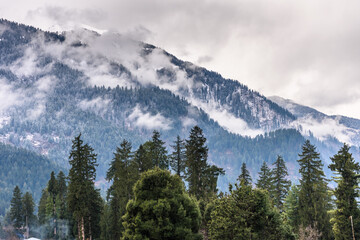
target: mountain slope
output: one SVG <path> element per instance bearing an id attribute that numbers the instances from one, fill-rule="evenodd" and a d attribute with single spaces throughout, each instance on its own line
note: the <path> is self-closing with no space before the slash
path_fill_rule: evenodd
<path id="1" fill-rule="evenodd" d="M 299 132 L 288 127 L 298 120 L 292 113 L 258 93 L 253 91 L 236 81 L 225 79 L 218 74 L 180 60 L 168 53 L 151 45 L 135 41 L 119 34 L 111 33 L 101 35 L 94 32 L 82 29 L 61 34 L 47 32 L 17 23 L 0 20 L 0 101 L 4 104 L 0 105 L 0 141 L 29 149 L 44 155 L 66 167 L 72 139 L 81 132 L 85 142 L 89 143 L 98 154 L 98 180 L 104 177 L 116 147 L 124 139 L 131 141 L 134 150 L 142 143 L 149 139 L 154 129 L 160 130 L 163 139 L 170 146 L 178 134 L 183 138 L 187 138 L 190 128 L 196 124 L 203 128 L 209 148 L 209 160 L 226 170 L 227 175 L 219 180 L 221 190 L 226 190 L 229 182 L 234 182 L 239 174 L 241 163 L 246 162 L 254 178 L 263 161 L 272 163 L 280 153 L 286 160 L 292 176 L 296 178 L 297 167 L 296 158 L 305 139 Z M 340 143 L 334 140 L 330 145 L 323 144 L 321 148 L 326 154 L 325 158 L 336 152 Z"/>
<path id="2" fill-rule="evenodd" d="M 298 129 L 305 135 L 313 134 L 313 135 L 321 140 L 326 140 L 332 138 L 336 138 L 341 142 L 345 142 L 352 145 L 358 146 L 360 142 L 360 120 L 337 115 L 329 116 L 314 109 L 309 107 L 298 104 L 288 99 L 284 99 L 277 96 L 272 96 L 274 97 L 269 97 L 269 99 L 286 109 L 290 112 L 298 119 L 289 125 Z"/>
<path id="3" fill-rule="evenodd" d="M 29 191 L 33 196 L 36 203 L 39 201 L 42 189 L 45 187 L 50 176 L 51 171 L 59 172 L 60 170 L 64 170 L 56 164 L 45 157 L 24 149 L 21 149 L 0 143 L 0 215 L 4 215 L 7 208 L 9 207 L 13 192 L 14 187 L 18 185 L 23 193 Z"/>

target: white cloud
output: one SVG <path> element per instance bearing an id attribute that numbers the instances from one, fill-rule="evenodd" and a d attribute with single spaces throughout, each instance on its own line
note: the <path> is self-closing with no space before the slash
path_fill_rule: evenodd
<path id="1" fill-rule="evenodd" d="M 218 122 L 219 125 L 228 131 L 232 133 L 238 134 L 244 136 L 255 137 L 260 134 L 264 134 L 264 131 L 260 129 L 252 129 L 248 126 L 246 122 L 240 118 L 235 117 L 235 116 L 215 102 L 210 100 L 206 103 L 200 100 L 193 98 L 188 98 L 188 101 L 192 104 L 204 110 L 208 114 L 210 118 Z"/>
<path id="2" fill-rule="evenodd" d="M 342 124 L 340 124 L 338 119 L 324 118 L 320 120 L 315 119 L 310 117 L 305 117 L 297 119 L 290 125 L 300 130 L 303 135 L 307 135 L 312 134 L 317 138 L 322 141 L 326 140 L 327 138 L 332 137 L 337 139 L 341 142 L 344 142 L 353 145 L 354 143 L 352 139 L 356 134 L 359 134 L 359 130 L 355 130 L 347 127 Z"/>
<path id="3" fill-rule="evenodd" d="M 90 100 L 83 100 L 78 103 L 79 108 L 85 111 L 88 110 L 90 110 L 98 114 L 104 114 L 108 109 L 110 102 L 110 100 L 108 99 L 104 99 L 100 97 L 95 98 Z"/>
<path id="4" fill-rule="evenodd" d="M 159 113 L 155 115 L 151 115 L 150 113 L 143 112 L 139 106 L 137 105 L 132 111 L 130 115 L 129 115 L 127 119 L 129 123 L 141 128 L 152 129 L 170 130 L 171 128 L 172 122 L 171 120 L 166 118 Z"/>
<path id="5" fill-rule="evenodd" d="M 0 114 L 3 113 L 5 113 L 10 107 L 15 106 L 21 104 L 21 103 L 23 99 L 23 95 L 21 92 L 21 91 L 14 89 L 14 87 L 5 80 L 4 79 L 0 79 Z"/>
<path id="6" fill-rule="evenodd" d="M 191 127 L 196 125 L 197 123 L 197 121 L 195 119 L 187 117 L 183 117 L 185 118 L 181 118 L 181 120 L 183 127 Z"/>

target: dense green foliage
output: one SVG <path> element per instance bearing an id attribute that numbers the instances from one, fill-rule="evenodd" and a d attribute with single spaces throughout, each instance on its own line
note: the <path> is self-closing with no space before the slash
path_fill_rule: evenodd
<path id="1" fill-rule="evenodd" d="M 189 185 L 189 193 L 194 196 L 198 199 L 206 198 L 217 192 L 217 179 L 219 175 L 224 174 L 223 169 L 208 164 L 208 149 L 206 145 L 205 146 L 206 140 L 204 136 L 201 127 L 195 126 L 191 129 L 189 139 L 186 140 L 185 148 L 186 160 L 185 164 L 186 168 L 185 178 Z"/>
<path id="2" fill-rule="evenodd" d="M 334 178 L 337 185 L 334 191 L 334 194 L 336 198 L 336 209 L 333 217 L 331 221 L 333 225 L 333 231 L 336 240 L 347 239 L 351 239 L 353 236 L 350 224 L 352 219 L 354 228 L 356 229 L 354 238 L 359 239 L 360 235 L 359 228 L 360 230 L 360 211 L 356 200 L 359 196 L 358 189 L 358 182 L 360 169 L 360 165 L 354 161 L 354 159 L 349 151 L 350 147 L 348 145 L 344 144 L 342 148 L 338 152 L 338 153 L 331 158 L 332 163 L 328 167 L 337 174 Z"/>
<path id="3" fill-rule="evenodd" d="M 324 173 L 322 169 L 323 165 L 315 146 L 311 144 L 309 140 L 306 140 L 302 148 L 302 153 L 299 155 L 300 159 L 298 160 L 300 167 L 299 173 L 301 174 L 299 196 L 299 219 L 300 225 L 304 228 L 309 226 L 318 230 L 322 234 L 321 239 L 331 239 L 332 233 L 330 223 L 330 218 L 327 212 L 330 208 L 329 203 L 329 196 L 327 182 Z"/>
<path id="4" fill-rule="evenodd" d="M 241 170 L 241 172 L 237 180 L 241 183 L 243 183 L 245 185 L 251 185 L 252 181 L 252 179 L 248 170 L 246 166 L 246 165 L 245 161 L 242 165 Z"/>
<path id="5" fill-rule="evenodd" d="M 13 191 L 13 196 L 11 200 L 10 217 L 10 219 L 14 227 L 18 229 L 23 225 L 23 209 L 22 198 L 22 194 L 19 187 L 17 186 L 16 186 Z"/>
<path id="6" fill-rule="evenodd" d="M 265 236 L 268 240 L 294 239 L 289 229 L 282 220 L 280 213 L 273 207 L 267 192 L 257 189 L 253 189 L 250 185 L 246 185 L 243 180 L 240 185 L 235 185 L 235 189 L 230 191 L 230 193 L 221 198 L 216 200 L 212 211 L 209 226 L 209 238 L 214 240 L 221 239 L 227 240 L 240 239 L 264 239 Z"/>
<path id="7" fill-rule="evenodd" d="M 127 202 L 133 197 L 133 192 L 132 188 L 134 184 L 137 179 L 138 170 L 135 164 L 132 160 L 131 145 L 128 141 L 124 140 L 116 150 L 113 160 L 107 173 L 107 180 L 112 182 L 112 184 L 108 191 L 108 196 L 110 200 L 109 204 L 110 208 L 109 218 L 111 219 L 110 224 L 108 231 L 109 233 L 110 239 L 120 239 L 123 228 L 121 221 L 121 217 L 124 215 Z"/>
<path id="8" fill-rule="evenodd" d="M 95 151 L 87 144 L 83 144 L 80 134 L 73 141 L 72 149 L 69 157 L 69 161 L 71 166 L 69 173 L 69 182 L 67 199 L 69 212 L 71 213 L 73 218 L 76 222 L 77 230 L 77 238 L 84 240 L 87 238 L 96 238 L 100 236 L 100 228 L 99 224 L 102 202 L 99 191 L 95 188 L 94 183 L 96 175 L 96 154 L 92 151 Z"/>
<path id="9" fill-rule="evenodd" d="M 140 180 L 134 185 L 134 199 L 129 201 L 127 206 L 123 224 L 125 229 L 122 239 L 151 239 L 166 240 L 201 239 L 202 237 L 198 232 L 200 225 L 200 212 L 195 200 L 189 197 L 185 190 L 182 182 L 179 176 L 171 175 L 169 171 L 157 169 L 142 173 Z"/>
<path id="10" fill-rule="evenodd" d="M 291 181 L 287 179 L 288 175 L 287 169 L 283 158 L 279 155 L 274 163 L 274 167 L 272 170 L 272 176 L 271 180 L 273 187 L 272 191 L 271 189 L 271 193 L 273 200 L 274 204 L 279 210 L 283 210 L 283 204 L 285 197 L 286 197 L 290 187 L 291 183 Z"/>
<path id="11" fill-rule="evenodd" d="M 174 145 L 170 146 L 173 148 L 173 151 L 170 156 L 170 165 L 172 169 L 178 176 L 182 177 L 185 175 L 183 175 L 185 171 L 185 160 L 186 156 L 185 151 L 185 146 L 184 142 L 180 137 L 179 135 L 178 135 L 175 142 L 174 141 Z"/>
<path id="12" fill-rule="evenodd" d="M 259 179 L 257 180 L 256 187 L 260 189 L 267 190 L 269 193 L 272 189 L 271 175 L 271 171 L 270 169 L 266 163 L 267 162 L 263 162 L 263 164 L 260 169 L 259 175 Z"/>

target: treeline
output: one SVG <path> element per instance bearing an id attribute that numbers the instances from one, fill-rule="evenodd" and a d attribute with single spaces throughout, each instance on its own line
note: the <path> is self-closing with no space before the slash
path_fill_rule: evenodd
<path id="1" fill-rule="evenodd" d="M 271 167 L 264 162 L 259 172 L 259 179 L 254 183 L 244 162 L 236 184 L 229 185 L 227 193 L 217 192 L 217 179 L 219 175 L 225 174 L 224 170 L 208 163 L 208 150 L 202 130 L 197 125 L 191 129 L 188 139 L 177 137 L 172 146 L 172 150 L 169 154 L 159 132 L 154 131 L 151 140 L 141 144 L 134 152 L 130 142 L 125 140 L 117 147 L 105 178 L 111 185 L 107 192 L 107 198 L 103 200 L 95 186 L 97 160 L 93 147 L 83 143 L 80 135 L 74 139 L 69 159 L 71 168 L 67 177 L 61 171 L 57 176 L 52 173 L 39 203 L 37 218 L 34 214 L 34 205 L 31 195 L 27 192 L 23 197 L 18 186 L 14 190 L 10 211 L 6 214 L 3 235 L 10 236 L 13 232 L 47 239 L 125 239 L 263 239 L 350 239 L 360 237 L 360 211 L 356 201 L 360 166 L 354 160 L 346 143 L 331 159 L 330 169 L 335 173 L 336 189 L 330 189 L 323 171 L 323 165 L 315 146 L 308 141 L 304 143 L 298 160 L 301 178 L 298 185 L 291 185 L 283 156 L 278 156 Z"/>

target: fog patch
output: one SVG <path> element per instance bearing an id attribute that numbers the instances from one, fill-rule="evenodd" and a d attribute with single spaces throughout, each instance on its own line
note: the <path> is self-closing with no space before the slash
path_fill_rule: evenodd
<path id="1" fill-rule="evenodd" d="M 197 123 L 197 121 L 195 119 L 187 117 L 184 117 L 180 119 L 182 124 L 182 126 L 186 128 L 187 127 L 195 126 Z"/>
<path id="2" fill-rule="evenodd" d="M 172 122 L 171 120 L 166 118 L 159 113 L 155 114 L 157 115 L 152 115 L 151 113 L 145 112 L 141 109 L 139 105 L 135 106 L 137 107 L 134 107 L 130 115 L 128 116 L 127 121 L 131 124 L 133 124 L 138 127 L 147 129 L 151 130 L 153 129 L 170 130 L 171 128 Z"/>
<path id="3" fill-rule="evenodd" d="M 97 97 L 97 98 L 89 100 L 83 100 L 78 103 L 78 107 L 84 111 L 88 111 L 89 110 L 94 112 L 98 114 L 103 114 L 107 111 L 109 107 L 110 101 L 109 99 L 104 99 L 101 97 Z"/>
<path id="4" fill-rule="evenodd" d="M 22 103 L 23 95 L 21 91 L 20 90 L 16 90 L 11 84 L 7 83 L 7 81 L 3 79 L 0 79 L 0 114 L 5 113 L 10 107 L 14 106 L 19 105 Z"/>
<path id="5" fill-rule="evenodd" d="M 241 135 L 242 136 L 256 137 L 256 136 L 264 133 L 264 131 L 260 129 L 254 129 L 250 128 L 244 120 L 235 116 L 226 109 L 222 107 L 217 103 L 212 100 L 206 102 L 193 98 L 188 98 L 188 101 L 192 104 L 204 110 L 208 114 L 210 118 L 217 122 L 222 127 L 229 132 Z"/>
<path id="6" fill-rule="evenodd" d="M 360 132 L 354 129 L 349 128 L 342 124 L 340 124 L 338 119 L 326 118 L 319 120 L 315 119 L 311 117 L 303 117 L 305 118 L 300 118 L 292 123 L 291 125 L 297 129 L 304 135 L 308 136 L 311 134 L 317 138 L 322 141 L 326 140 L 330 137 L 333 137 L 337 139 L 341 142 L 347 143 L 353 145 L 352 137 L 353 137 Z"/>

